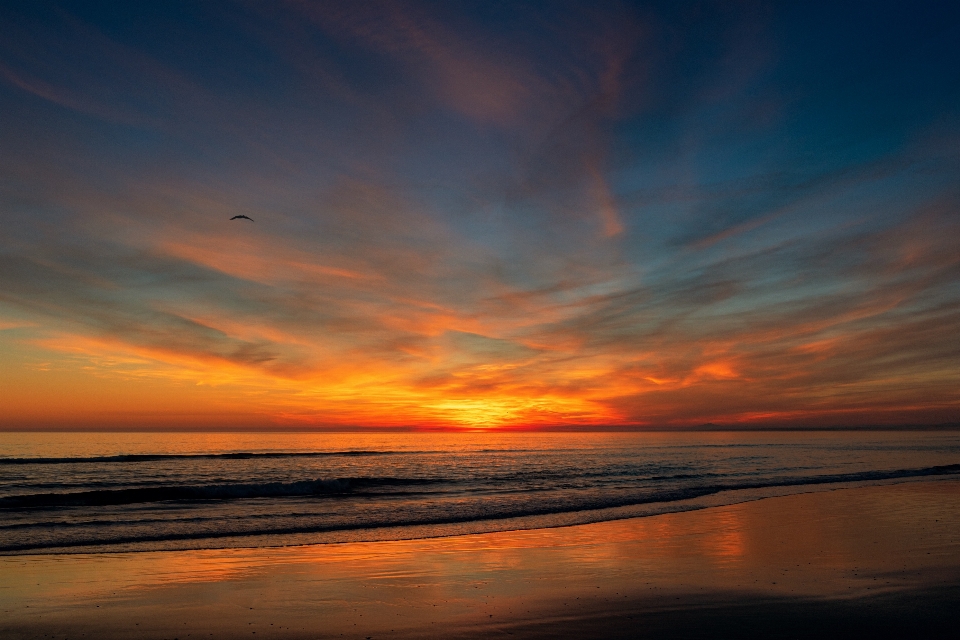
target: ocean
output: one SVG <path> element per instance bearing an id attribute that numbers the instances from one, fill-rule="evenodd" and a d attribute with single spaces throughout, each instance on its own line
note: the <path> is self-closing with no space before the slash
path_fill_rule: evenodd
<path id="1" fill-rule="evenodd" d="M 960 477 L 960 432 L 857 432 L 550 433 L 273 433 L 0 433 L 0 555 L 76 553 L 275 546 L 403 539 L 570 525 L 704 508 L 785 494 L 933 478 Z"/>

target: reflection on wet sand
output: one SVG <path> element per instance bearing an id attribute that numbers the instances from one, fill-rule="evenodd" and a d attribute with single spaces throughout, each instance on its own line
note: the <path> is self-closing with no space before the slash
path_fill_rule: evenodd
<path id="1" fill-rule="evenodd" d="M 456 636 L 502 631 L 524 635 L 548 634 L 551 625 L 575 625 L 589 619 L 593 633 L 615 620 L 628 624 L 633 618 L 711 600 L 764 601 L 774 598 L 845 600 L 960 585 L 960 495 L 956 481 L 919 482 L 797 495 L 699 511 L 573 527 L 407 541 L 278 548 L 76 556 L 43 556 L 2 558 L 4 637 L 32 637 L 50 632 L 122 637 L 136 631 L 138 637 L 210 636 L 225 637 Z"/>

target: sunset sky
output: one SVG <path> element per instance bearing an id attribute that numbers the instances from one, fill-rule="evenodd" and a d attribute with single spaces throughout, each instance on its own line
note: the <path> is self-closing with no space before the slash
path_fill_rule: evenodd
<path id="1" fill-rule="evenodd" d="M 960 10 L 953 2 L 843 3 L 366 2 L 104 3 L 2 3 L 0 18 L 0 428 L 412 428 L 669 427 L 704 424 L 798 426 L 928 424 L 960 421 Z"/>

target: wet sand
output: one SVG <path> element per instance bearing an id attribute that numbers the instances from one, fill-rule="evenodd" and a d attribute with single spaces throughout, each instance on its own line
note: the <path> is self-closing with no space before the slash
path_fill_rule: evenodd
<path id="1" fill-rule="evenodd" d="M 459 638 L 512 637 L 516 638 L 847 637 L 956 637 L 960 616 L 960 481 L 923 481 L 794 495 L 699 511 L 563 528 L 421 540 L 281 548 L 0 558 L 0 637 L 7 638 Z"/>

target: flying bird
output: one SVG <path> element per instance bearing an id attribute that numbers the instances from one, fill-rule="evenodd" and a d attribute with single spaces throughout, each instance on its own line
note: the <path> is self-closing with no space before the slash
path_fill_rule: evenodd
<path id="1" fill-rule="evenodd" d="M 231 220 L 240 219 L 246 219 L 252 221 L 253 221 L 253 219 L 245 215 L 236 215 L 229 219 Z"/>

